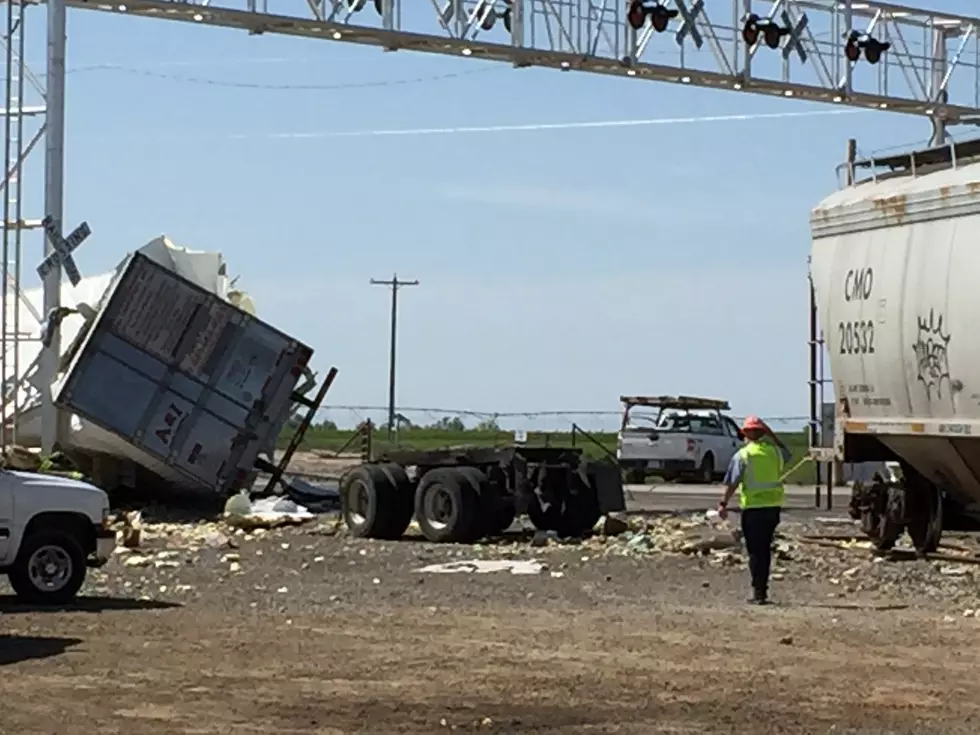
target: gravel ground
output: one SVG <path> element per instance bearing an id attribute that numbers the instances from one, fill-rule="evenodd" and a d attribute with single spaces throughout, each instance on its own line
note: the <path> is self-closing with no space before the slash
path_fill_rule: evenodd
<path id="1" fill-rule="evenodd" d="M 102 570 L 91 573 L 81 603 L 71 610 L 39 611 L 20 608 L 0 590 L 0 666 L 4 666 L 2 733 L 49 735 L 93 730 L 102 733 L 433 733 L 450 731 L 512 733 L 976 733 L 980 703 L 977 579 L 975 566 L 942 562 L 875 560 L 860 542 L 831 549 L 799 542 L 807 532 L 851 533 L 852 529 L 787 519 L 772 590 L 778 604 L 765 609 L 746 606 L 747 575 L 740 551 L 728 543 L 725 529 L 684 517 L 633 517 L 625 534 L 536 547 L 526 531 L 480 546 L 435 546 L 413 537 L 397 543 L 352 540 L 328 517 L 294 528 L 245 533 L 216 522 L 185 523 L 150 509 L 139 550 L 120 553 Z M 470 560 L 537 561 L 545 566 L 536 574 L 418 572 L 427 565 Z M 977 545 L 965 537 L 960 554 Z"/>

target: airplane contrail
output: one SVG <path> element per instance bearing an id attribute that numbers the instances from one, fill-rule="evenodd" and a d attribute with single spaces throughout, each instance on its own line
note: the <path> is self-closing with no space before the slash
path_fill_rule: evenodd
<path id="1" fill-rule="evenodd" d="M 227 137 L 232 140 L 246 140 L 258 138 L 277 139 L 316 139 L 368 137 L 446 135 L 485 133 L 525 132 L 647 126 L 660 125 L 769 120 L 852 114 L 867 112 L 859 109 L 834 109 L 793 112 L 735 114 L 708 116 L 614 120 L 507 125 L 400 129 L 384 129 L 340 131 L 285 132 L 281 133 L 235 134 Z"/>

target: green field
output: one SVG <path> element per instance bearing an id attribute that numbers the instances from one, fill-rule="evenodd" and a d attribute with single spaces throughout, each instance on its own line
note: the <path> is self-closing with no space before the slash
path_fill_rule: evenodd
<path id="1" fill-rule="evenodd" d="M 505 445 L 513 442 L 513 433 L 508 431 L 475 429 L 453 430 L 434 428 L 414 427 L 400 430 L 396 446 L 405 449 L 437 449 L 456 446 L 494 446 Z M 536 446 L 575 447 L 581 448 L 588 456 L 598 459 L 608 457 L 607 452 L 616 455 L 616 432 L 585 433 L 566 431 L 550 432 L 528 432 L 527 444 Z M 360 452 L 360 444 L 357 438 L 350 444 L 354 432 L 349 429 L 339 429 L 332 427 L 310 427 L 301 449 L 336 452 L 340 450 L 352 453 Z M 779 433 L 780 437 L 793 452 L 793 460 L 790 466 L 796 465 L 805 454 L 807 449 L 806 432 Z M 810 484 L 814 483 L 815 475 L 812 463 L 805 463 L 786 478 L 789 483 Z M 375 430 L 373 437 L 373 449 L 375 456 L 390 447 L 385 430 Z"/>

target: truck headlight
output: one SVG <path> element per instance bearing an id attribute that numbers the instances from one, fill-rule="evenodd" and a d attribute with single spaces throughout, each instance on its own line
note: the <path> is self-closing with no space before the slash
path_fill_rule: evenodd
<path id="1" fill-rule="evenodd" d="M 106 507 L 102 510 L 101 526 L 103 529 L 108 530 L 110 529 L 112 517 L 111 516 L 110 508 Z"/>

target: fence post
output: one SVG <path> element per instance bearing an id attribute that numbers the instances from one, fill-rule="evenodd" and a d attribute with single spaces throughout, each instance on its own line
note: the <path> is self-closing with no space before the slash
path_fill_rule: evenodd
<path id="1" fill-rule="evenodd" d="M 373 433 L 374 429 L 372 420 L 368 419 L 359 425 L 357 429 L 361 436 L 361 456 L 362 460 L 368 462 L 372 460 L 373 448 Z"/>

